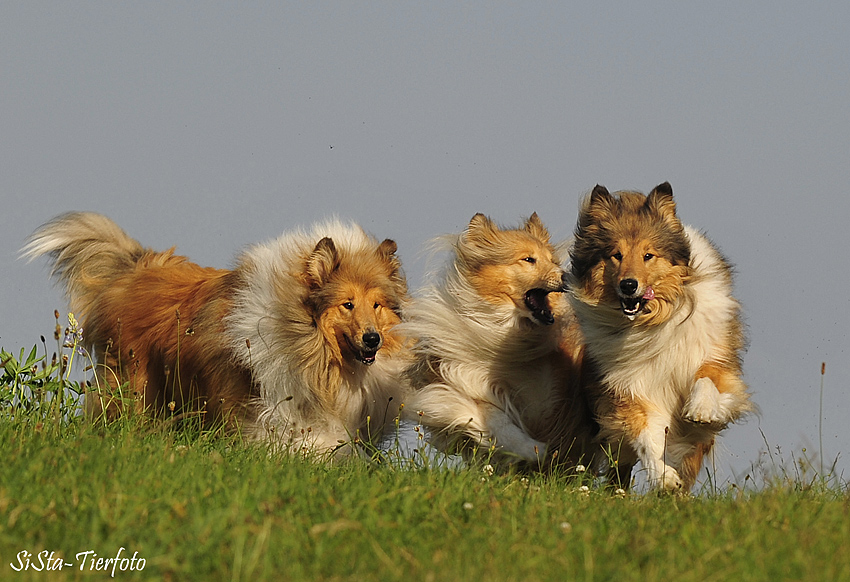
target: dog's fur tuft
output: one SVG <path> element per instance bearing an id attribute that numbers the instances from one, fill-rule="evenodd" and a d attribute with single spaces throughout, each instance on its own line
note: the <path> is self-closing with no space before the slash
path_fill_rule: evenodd
<path id="1" fill-rule="evenodd" d="M 732 276 L 729 264 L 704 235 L 678 221 L 671 185 L 663 182 L 648 195 L 626 191 L 613 194 L 598 185 L 582 203 L 571 254 L 570 300 L 581 325 L 586 345 L 585 365 L 595 417 L 601 428 L 599 440 L 612 451 L 617 462 L 615 478 L 627 485 L 633 465 L 640 460 L 651 486 L 669 490 L 690 489 L 720 430 L 753 409 L 742 375 L 740 355 L 745 345 L 739 305 L 732 295 Z"/>
<path id="2" fill-rule="evenodd" d="M 203 412 L 208 421 L 224 419 L 232 429 L 238 425 L 248 438 L 269 441 L 275 445 L 325 453 L 356 437 L 376 436 L 395 415 L 403 399 L 400 373 L 407 363 L 405 346 L 393 330 L 406 297 L 406 284 L 393 240 L 378 242 L 358 227 L 333 220 L 315 226 L 310 233 L 294 232 L 244 251 L 234 270 L 203 268 L 170 251 L 158 252 L 142 247 L 109 219 L 96 213 L 65 213 L 35 231 L 22 253 L 27 258 L 50 255 L 53 275 L 65 286 L 72 310 L 80 314 L 86 342 L 96 359 L 99 383 L 108 389 L 99 399 L 90 393 L 87 405 L 93 415 L 102 410 L 111 418 L 125 410 L 127 396 L 138 410 L 162 411 L 167 408 L 177 414 Z M 130 393 L 118 394 L 126 386 Z"/>

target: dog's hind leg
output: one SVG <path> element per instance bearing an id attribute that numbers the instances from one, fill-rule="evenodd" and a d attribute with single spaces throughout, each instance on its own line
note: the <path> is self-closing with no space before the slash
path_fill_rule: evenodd
<path id="1" fill-rule="evenodd" d="M 713 445 L 713 441 L 706 443 L 697 443 L 691 452 L 684 457 L 682 461 L 680 474 L 682 478 L 685 491 L 689 491 L 693 486 L 702 467 L 704 457 L 710 452 Z"/>

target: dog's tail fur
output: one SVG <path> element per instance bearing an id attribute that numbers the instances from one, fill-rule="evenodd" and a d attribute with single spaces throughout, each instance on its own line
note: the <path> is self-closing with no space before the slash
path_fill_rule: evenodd
<path id="1" fill-rule="evenodd" d="M 64 285 L 72 310 L 85 312 L 95 301 L 98 294 L 117 277 L 135 268 L 138 262 L 147 252 L 141 244 L 127 235 L 116 223 L 102 215 L 90 212 L 69 212 L 55 218 L 42 226 L 31 235 L 21 252 L 22 257 L 31 260 L 43 255 L 49 255 L 51 260 L 51 276 Z"/>

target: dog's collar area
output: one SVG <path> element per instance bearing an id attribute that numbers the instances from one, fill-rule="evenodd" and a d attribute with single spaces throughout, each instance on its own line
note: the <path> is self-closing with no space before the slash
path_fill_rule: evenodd
<path id="1" fill-rule="evenodd" d="M 554 317 L 549 307 L 547 299 L 549 292 L 544 289 L 536 288 L 526 292 L 524 300 L 526 306 L 531 312 L 533 318 L 540 323 L 546 325 L 551 325 L 555 322 Z"/>

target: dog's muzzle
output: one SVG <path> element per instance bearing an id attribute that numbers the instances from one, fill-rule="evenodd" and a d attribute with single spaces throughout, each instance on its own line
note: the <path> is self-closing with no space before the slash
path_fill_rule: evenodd
<path id="1" fill-rule="evenodd" d="M 366 365 L 370 365 L 375 362 L 377 352 L 381 347 L 383 342 L 382 337 L 377 331 L 366 331 L 360 338 L 361 342 L 354 343 L 346 334 L 345 338 L 356 359 L 360 362 Z"/>
<path id="2" fill-rule="evenodd" d="M 639 296 L 639 281 L 629 278 L 621 280 L 619 284 L 618 294 L 620 298 L 621 308 L 624 315 L 632 321 L 635 319 L 644 308 L 647 302 L 655 298 L 654 290 L 651 286 L 647 286 L 643 294 Z"/>
<path id="3" fill-rule="evenodd" d="M 555 321 L 554 316 L 550 308 L 548 300 L 548 294 L 557 290 L 551 290 L 539 288 L 535 288 L 527 291 L 525 294 L 524 301 L 532 316 L 536 321 L 544 325 L 552 325 Z"/>

